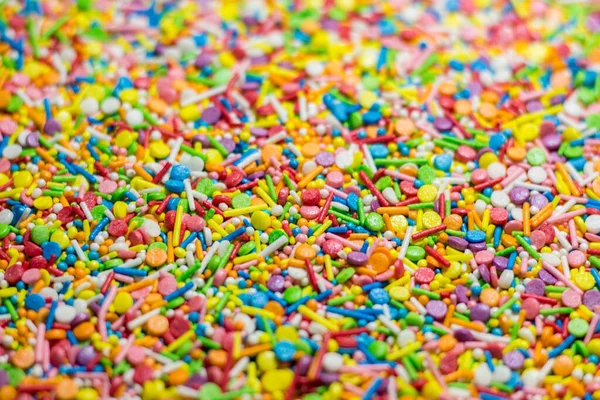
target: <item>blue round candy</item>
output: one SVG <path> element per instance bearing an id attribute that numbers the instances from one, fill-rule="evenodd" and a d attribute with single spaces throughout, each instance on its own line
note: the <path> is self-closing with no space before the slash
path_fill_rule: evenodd
<path id="1" fill-rule="evenodd" d="M 346 199 L 347 204 L 349 208 L 353 210 L 357 210 L 358 206 L 359 197 L 353 192 L 349 193 Z"/>
<path id="2" fill-rule="evenodd" d="M 62 249 L 58 243 L 54 242 L 46 242 L 42 244 L 42 254 L 45 259 L 50 260 L 53 256 L 57 258 L 62 254 Z"/>
<path id="3" fill-rule="evenodd" d="M 184 182 L 170 179 L 165 183 L 165 188 L 169 191 L 173 193 L 182 193 L 185 189 Z"/>
<path id="4" fill-rule="evenodd" d="M 171 170 L 170 175 L 170 179 L 178 181 L 182 181 L 190 177 L 190 171 L 188 167 L 182 164 L 174 166 Z"/>
<path id="5" fill-rule="evenodd" d="M 25 308 L 29 310 L 37 311 L 45 306 L 45 301 L 43 297 L 41 295 L 37 294 L 30 294 L 26 296 L 25 301 Z"/>
<path id="6" fill-rule="evenodd" d="M 437 156 L 436 156 L 434 160 L 434 167 L 439 170 L 447 172 L 448 171 L 449 171 L 453 161 L 452 156 L 451 156 L 447 154 L 441 154 Z"/>
<path id="7" fill-rule="evenodd" d="M 485 241 L 486 235 L 487 234 L 483 231 L 477 230 L 472 230 L 467 232 L 465 238 L 468 242 L 473 243 L 477 243 Z"/>
<path id="8" fill-rule="evenodd" d="M 390 297 L 387 291 L 382 288 L 375 288 L 369 291 L 369 299 L 375 304 L 388 304 L 390 300 Z"/>
<path id="9" fill-rule="evenodd" d="M 385 158 L 389 155 L 389 151 L 387 147 L 383 144 L 377 143 L 379 144 L 375 144 L 370 147 L 370 152 L 371 154 L 374 159 Z"/>
<path id="10" fill-rule="evenodd" d="M 279 360 L 283 362 L 287 362 L 292 360 L 295 354 L 296 350 L 295 346 L 291 341 L 283 340 L 279 342 L 274 346 L 274 352 L 276 356 Z"/>
<path id="11" fill-rule="evenodd" d="M 490 137 L 489 143 L 489 147 L 493 149 L 494 150 L 499 150 L 502 146 L 507 141 L 505 136 L 501 134 L 495 134 Z"/>
<path id="12" fill-rule="evenodd" d="M 381 118 L 382 114 L 378 111 L 371 110 L 363 114 L 363 123 L 366 124 L 374 124 L 378 122 Z"/>
<path id="13" fill-rule="evenodd" d="M 250 306 L 258 308 L 262 308 L 266 305 L 269 300 L 268 296 L 265 293 L 261 292 L 256 292 L 252 297 L 250 301 Z"/>

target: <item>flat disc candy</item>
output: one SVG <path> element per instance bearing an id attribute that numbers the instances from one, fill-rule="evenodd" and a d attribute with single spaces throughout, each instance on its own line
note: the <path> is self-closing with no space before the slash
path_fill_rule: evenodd
<path id="1" fill-rule="evenodd" d="M 446 315 L 448 311 L 448 307 L 443 301 L 437 300 L 430 300 L 425 306 L 428 313 L 430 315 L 435 319 L 439 321 L 439 320 L 443 320 Z"/>
<path id="2" fill-rule="evenodd" d="M 415 271 L 414 277 L 416 282 L 420 284 L 427 284 L 431 282 L 435 277 L 435 271 L 429 268 L 420 268 Z"/>
<path id="3" fill-rule="evenodd" d="M 353 251 L 347 254 L 347 260 L 350 265 L 357 266 L 361 266 L 366 264 L 368 260 L 368 258 L 366 254 L 361 252 Z"/>

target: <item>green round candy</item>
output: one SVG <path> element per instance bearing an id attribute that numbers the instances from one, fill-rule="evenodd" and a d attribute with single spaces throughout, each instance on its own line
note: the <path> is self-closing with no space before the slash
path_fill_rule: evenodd
<path id="1" fill-rule="evenodd" d="M 220 69 L 215 72 L 212 79 L 213 83 L 217 86 L 227 84 L 231 78 L 231 70 L 225 68 L 221 69 Z"/>
<path id="2" fill-rule="evenodd" d="M 370 75 L 367 75 L 363 77 L 362 76 L 361 81 L 362 85 L 365 90 L 377 90 L 379 87 L 380 82 L 378 77 Z"/>
<path id="3" fill-rule="evenodd" d="M 350 114 L 349 121 L 348 120 L 350 129 L 355 129 L 361 126 L 362 126 L 363 123 L 361 114 L 357 112 L 353 112 L 355 113 Z"/>
<path id="4" fill-rule="evenodd" d="M 127 190 L 128 189 L 124 186 L 122 186 L 118 188 L 112 193 L 111 198 L 112 201 L 119 201 L 124 199 L 125 197 L 125 193 Z"/>
<path id="5" fill-rule="evenodd" d="M 221 257 L 217 254 L 215 254 L 211 259 L 208 264 L 208 269 L 212 270 L 216 269 L 219 264 L 221 261 Z"/>
<path id="6" fill-rule="evenodd" d="M 351 268 L 346 268 L 337 274 L 335 278 L 338 283 L 342 284 L 344 283 L 353 276 L 355 272 L 354 268 L 349 267 Z"/>
<path id="7" fill-rule="evenodd" d="M 575 336 L 576 337 L 584 337 L 588 331 L 589 327 L 589 323 L 583 319 L 579 318 L 575 318 L 575 319 L 570 320 L 567 327 L 569 333 Z"/>
<path id="8" fill-rule="evenodd" d="M 222 393 L 221 389 L 217 384 L 210 382 L 203 384 L 200 389 L 198 397 L 201 400 L 211 400 L 220 397 Z"/>
<path id="9" fill-rule="evenodd" d="M 155 249 L 153 248 L 158 248 L 163 250 L 166 252 L 168 249 L 168 245 L 163 242 L 154 242 L 148 246 L 148 250 Z"/>
<path id="10" fill-rule="evenodd" d="M 85 11 L 89 11 L 93 6 L 93 0 L 77 0 L 77 6 L 80 10 Z"/>
<path id="11" fill-rule="evenodd" d="M 203 179 L 199 181 L 197 185 L 196 190 L 204 194 L 209 197 L 212 197 L 212 195 L 214 191 L 214 186 L 212 180 L 208 178 L 203 178 Z"/>
<path id="12" fill-rule="evenodd" d="M 22 369 L 7 367 L 9 368 L 2 368 L 5 369 L 9 379 L 9 384 L 14 387 L 18 386 L 25 376 L 25 372 L 21 370 Z"/>
<path id="13" fill-rule="evenodd" d="M 417 178 L 423 182 L 425 184 L 431 184 L 436 177 L 436 175 L 435 171 L 431 166 L 427 165 L 422 165 L 419 169 L 417 173 Z"/>
<path id="14" fill-rule="evenodd" d="M 10 100 L 8 105 L 6 107 L 6 111 L 10 112 L 11 113 L 15 112 L 22 108 L 24 104 L 23 100 L 20 97 L 16 96 L 12 96 Z"/>
<path id="15" fill-rule="evenodd" d="M 1 223 L 0 226 L 0 239 L 2 239 L 7 236 L 10 232 L 10 226 L 7 224 Z"/>
<path id="16" fill-rule="evenodd" d="M 375 183 L 375 187 L 379 190 L 382 191 L 386 188 L 388 187 L 392 187 L 393 182 L 391 177 L 387 176 L 385 176 L 381 178 Z"/>
<path id="17" fill-rule="evenodd" d="M 406 317 L 405 320 L 407 324 L 407 325 L 421 327 L 424 323 L 422 316 L 414 312 L 409 312 Z"/>
<path id="18" fill-rule="evenodd" d="M 586 120 L 586 124 L 590 127 L 592 127 L 596 129 L 600 129 L 600 113 L 591 113 L 587 115 Z"/>
<path id="19" fill-rule="evenodd" d="M 281 237 L 283 236 L 287 237 L 287 236 L 286 232 L 281 229 L 274 229 L 269 235 L 268 239 L 268 243 L 271 244 Z"/>
<path id="20" fill-rule="evenodd" d="M 102 220 L 105 216 L 104 212 L 108 209 L 106 207 L 102 205 L 98 205 L 93 208 L 92 209 L 90 212 L 94 220 Z"/>
<path id="21" fill-rule="evenodd" d="M 329 12 L 329 17 L 334 20 L 341 21 L 345 20 L 347 17 L 347 13 L 341 9 L 337 7 L 332 7 L 330 11 Z"/>
<path id="22" fill-rule="evenodd" d="M 409 246 L 407 249 L 406 254 L 406 258 L 407 258 L 411 261 L 416 262 L 420 260 L 425 258 L 425 251 L 422 247 L 416 246 Z"/>
<path id="23" fill-rule="evenodd" d="M 244 193 L 240 193 L 232 198 L 232 207 L 235 209 L 249 207 L 251 204 L 251 197 Z"/>
<path id="24" fill-rule="evenodd" d="M 596 94 L 594 89 L 585 87 L 580 87 L 577 92 L 578 92 L 578 99 L 583 103 L 587 105 L 591 104 L 591 103 L 595 102 L 598 96 Z"/>
<path id="25" fill-rule="evenodd" d="M 238 253 L 239 256 L 243 256 L 251 253 L 256 247 L 256 246 L 254 241 L 249 241 L 244 244 L 239 248 Z"/>
<path id="26" fill-rule="evenodd" d="M 49 240 L 50 236 L 48 228 L 44 225 L 39 225 L 34 227 L 31 231 L 31 240 L 35 243 L 39 245 L 40 245 Z"/>
<path id="27" fill-rule="evenodd" d="M 306 340 L 302 339 L 301 339 L 299 340 L 298 340 L 294 343 L 296 350 L 305 354 L 311 354 L 314 352 L 313 351 L 310 345 Z"/>
<path id="28" fill-rule="evenodd" d="M 385 226 L 383 218 L 380 214 L 374 212 L 370 212 L 366 217 L 365 222 L 366 227 L 371 230 L 374 231 L 378 232 L 382 230 Z"/>
<path id="29" fill-rule="evenodd" d="M 368 346 L 368 350 L 378 359 L 384 359 L 388 351 L 388 346 L 385 342 L 379 341 L 374 341 Z"/>
<path id="30" fill-rule="evenodd" d="M 581 146 L 571 146 L 569 145 L 565 147 L 563 154 L 566 157 L 570 159 L 574 158 L 578 158 L 582 156 L 583 156 L 583 147 Z"/>
<path id="31" fill-rule="evenodd" d="M 539 166 L 543 164 L 546 160 L 546 156 L 543 150 L 535 147 L 528 150 L 526 158 L 528 163 L 533 166 Z"/>
<path id="32" fill-rule="evenodd" d="M 283 299 L 289 304 L 295 303 L 297 301 L 302 297 L 302 290 L 297 286 L 289 286 L 283 293 Z"/>

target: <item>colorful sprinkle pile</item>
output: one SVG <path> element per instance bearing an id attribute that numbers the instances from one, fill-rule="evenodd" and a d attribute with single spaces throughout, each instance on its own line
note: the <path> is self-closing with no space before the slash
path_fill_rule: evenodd
<path id="1" fill-rule="evenodd" d="M 474 0 L 406 1 L 327 0 L 161 1 L 23 0 L 0 3 L 0 400 L 192 399 L 353 400 L 480 398 L 484 399 L 600 399 L 600 5 L 592 0 Z"/>

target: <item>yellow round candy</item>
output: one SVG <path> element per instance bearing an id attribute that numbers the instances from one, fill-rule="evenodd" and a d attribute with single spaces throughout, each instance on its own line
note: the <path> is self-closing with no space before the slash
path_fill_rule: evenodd
<path id="1" fill-rule="evenodd" d="M 62 231 L 60 230 L 56 230 L 51 236 L 50 241 L 55 242 L 63 249 L 65 249 L 71 244 L 69 239 L 67 235 Z"/>
<path id="2" fill-rule="evenodd" d="M 498 161 L 498 160 L 497 156 L 493 153 L 489 152 L 488 153 L 484 153 L 480 158 L 479 163 L 479 167 L 485 169 L 487 169 L 489 165 L 493 163 Z"/>
<path id="3" fill-rule="evenodd" d="M 277 366 L 277 362 L 275 354 L 273 351 L 266 351 L 258 354 L 256 359 L 258 368 L 263 371 L 274 370 Z"/>
<path id="4" fill-rule="evenodd" d="M 263 389 L 269 392 L 282 391 L 287 389 L 292 382 L 294 376 L 294 372 L 289 369 L 274 369 L 266 372 L 263 376 L 261 380 L 263 387 Z"/>
<path id="5" fill-rule="evenodd" d="M 278 341 L 283 340 L 287 340 L 291 342 L 296 342 L 299 338 L 297 331 L 294 327 L 290 326 L 286 326 L 284 325 L 279 327 L 278 327 L 275 332 L 275 337 Z"/>
<path id="6" fill-rule="evenodd" d="M 127 205 L 126 203 L 121 201 L 116 201 L 113 207 L 113 213 L 117 219 L 124 219 L 127 214 Z"/>
<path id="7" fill-rule="evenodd" d="M 13 174 L 13 180 L 15 187 L 26 187 L 30 186 L 33 181 L 33 177 L 30 171 L 26 170 L 22 170 L 24 171 L 18 171 Z"/>
<path id="8" fill-rule="evenodd" d="M 565 141 L 569 141 L 578 139 L 581 137 L 581 133 L 576 129 L 573 127 L 568 127 L 564 130 L 563 135 L 563 140 Z"/>
<path id="9" fill-rule="evenodd" d="M 396 286 L 397 287 L 392 287 L 389 292 L 391 298 L 398 301 L 405 301 L 409 299 L 410 297 L 410 293 L 408 289 L 404 287 Z"/>
<path id="10" fill-rule="evenodd" d="M 429 381 L 423 386 L 422 393 L 425 398 L 432 399 L 439 398 L 442 394 L 442 390 L 439 384 L 435 381 Z"/>
<path id="11" fill-rule="evenodd" d="M 435 227 L 441 225 L 442 221 L 441 217 L 435 212 L 433 211 L 428 210 L 423 213 L 422 220 L 423 226 L 426 228 L 430 228 Z"/>
<path id="12" fill-rule="evenodd" d="M 600 356 L 600 339 L 598 338 L 597 338 L 590 340 L 590 341 L 587 346 L 588 349 L 590 353 L 596 355 L 596 356 Z"/>
<path id="13" fill-rule="evenodd" d="M 2 185 L 6 184 L 9 180 L 10 179 L 6 174 L 2 173 L 0 173 L 0 185 Z"/>
<path id="14" fill-rule="evenodd" d="M 211 164 L 219 164 L 223 162 L 223 157 L 219 151 L 215 149 L 208 149 L 204 152 L 207 157 L 207 158 Z"/>
<path id="15" fill-rule="evenodd" d="M 588 272 L 582 267 L 577 271 L 572 271 L 572 277 L 574 282 L 580 289 L 585 290 L 590 290 L 595 285 L 595 281 L 592 275 Z"/>
<path id="16" fill-rule="evenodd" d="M 395 215 L 390 218 L 394 231 L 405 231 L 408 225 L 408 221 L 405 216 L 401 215 Z"/>
<path id="17" fill-rule="evenodd" d="M 536 124 L 530 123 L 526 123 L 521 128 L 516 131 L 515 136 L 516 139 L 522 142 L 527 142 L 532 141 L 538 137 L 539 133 L 539 128 Z"/>
<path id="18" fill-rule="evenodd" d="M 78 400 L 96 400 L 98 397 L 98 393 L 95 389 L 91 388 L 81 388 L 78 392 L 76 398 Z"/>
<path id="19" fill-rule="evenodd" d="M 36 209 L 40 210 L 45 210 L 50 209 L 53 205 L 53 201 L 51 197 L 47 196 L 42 196 L 34 200 L 33 204 Z"/>
<path id="20" fill-rule="evenodd" d="M 180 117 L 181 117 L 183 121 L 188 122 L 196 120 L 200 118 L 201 114 L 200 108 L 195 104 L 192 104 L 181 108 L 180 113 Z"/>
<path id="21" fill-rule="evenodd" d="M 115 141 L 115 145 L 122 148 L 128 148 L 134 140 L 135 138 L 133 132 L 127 130 L 123 130 L 116 136 Z"/>
<path id="22" fill-rule="evenodd" d="M 436 187 L 432 185 L 423 185 L 418 189 L 417 196 L 421 202 L 431 202 L 435 200 L 438 191 Z"/>
<path id="23" fill-rule="evenodd" d="M 134 105 L 136 105 L 138 101 L 138 94 L 137 90 L 130 88 L 131 89 L 126 89 L 122 90 L 119 94 L 119 96 L 122 102 L 125 102 Z"/>
<path id="24" fill-rule="evenodd" d="M 133 304 L 133 298 L 128 292 L 122 292 L 117 294 L 113 303 L 116 313 L 121 314 L 125 313 L 130 309 Z"/>
<path id="25" fill-rule="evenodd" d="M 262 211 L 256 211 L 251 215 L 251 220 L 252 226 L 256 229 L 263 231 L 267 230 L 271 225 L 271 219 L 269 215 Z"/>
<path id="26" fill-rule="evenodd" d="M 161 141 L 154 141 L 156 142 L 152 142 L 149 146 L 151 156 L 155 158 L 161 159 L 165 158 L 170 155 L 170 150 L 169 146 L 165 143 Z"/>
<path id="27" fill-rule="evenodd" d="M 450 279 L 457 279 L 460 275 L 462 271 L 462 267 L 460 263 L 455 261 L 456 262 L 451 262 L 451 266 L 444 272 L 444 276 Z"/>
<path id="28" fill-rule="evenodd" d="M 364 91 L 360 93 L 359 98 L 359 102 L 363 108 L 369 109 L 377 100 L 377 95 L 376 95 L 372 92 L 366 91 Z"/>
<path id="29" fill-rule="evenodd" d="M 224 52 L 220 54 L 219 59 L 221 65 L 228 68 L 234 65 L 235 65 L 236 61 L 235 57 L 229 52 Z"/>

